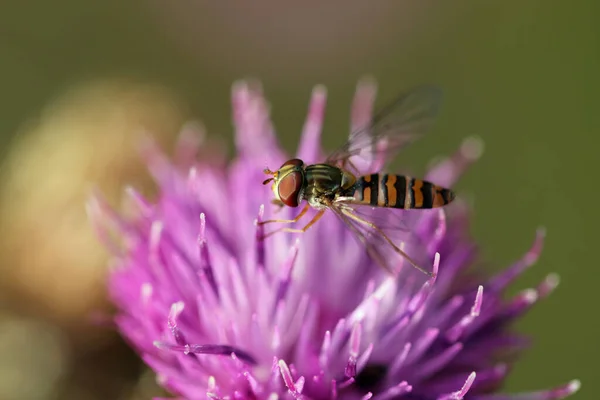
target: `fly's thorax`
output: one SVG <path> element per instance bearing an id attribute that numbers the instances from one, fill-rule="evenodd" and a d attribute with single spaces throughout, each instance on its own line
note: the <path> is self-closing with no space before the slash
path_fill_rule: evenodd
<path id="1" fill-rule="evenodd" d="M 357 179 L 356 176 L 351 173 L 347 171 L 342 170 L 342 176 L 341 185 L 342 189 L 346 192 L 350 190 L 350 191 L 354 189 L 357 183 Z"/>
<path id="2" fill-rule="evenodd" d="M 342 186 L 343 179 L 343 171 L 337 167 L 326 164 L 316 164 L 307 166 L 305 170 L 306 186 L 306 195 L 323 196 L 330 196 L 339 191 Z"/>
<path id="3" fill-rule="evenodd" d="M 311 196 L 303 196 L 311 207 L 317 210 L 321 210 L 326 209 L 330 206 L 328 206 L 327 197 L 310 195 Z"/>

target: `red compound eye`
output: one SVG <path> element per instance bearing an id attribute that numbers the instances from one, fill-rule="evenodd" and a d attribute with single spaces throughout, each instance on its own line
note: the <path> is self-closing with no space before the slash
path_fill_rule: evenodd
<path id="1" fill-rule="evenodd" d="M 287 161 L 281 166 L 282 168 L 285 166 L 296 166 L 300 167 L 304 165 L 304 163 L 302 160 L 298 159 L 291 159 Z"/>
<path id="2" fill-rule="evenodd" d="M 282 202 L 286 205 L 290 207 L 297 207 L 300 202 L 300 193 L 302 189 L 303 185 L 303 173 L 300 171 L 291 171 L 281 178 L 278 182 L 277 188 L 279 197 Z"/>

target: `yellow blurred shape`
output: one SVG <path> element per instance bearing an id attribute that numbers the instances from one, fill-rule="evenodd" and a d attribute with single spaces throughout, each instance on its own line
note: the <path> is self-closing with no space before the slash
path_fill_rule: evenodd
<path id="1" fill-rule="evenodd" d="M 154 136 L 160 145 L 171 142 L 186 118 L 181 100 L 164 88 L 119 80 L 108 80 L 81 85 L 59 97 L 43 110 L 38 120 L 31 123 L 17 135 L 0 175 L 0 225 L 2 232 L 0 243 L 3 256 L 1 290 L 8 290 L 9 300 L 16 308 L 66 324 L 76 330 L 89 328 L 89 315 L 96 309 L 107 309 L 104 284 L 107 256 L 94 234 L 85 212 L 85 203 L 92 187 L 98 187 L 112 204 L 117 204 L 125 184 L 150 188 L 148 175 L 137 151 L 138 134 L 144 131 Z"/>

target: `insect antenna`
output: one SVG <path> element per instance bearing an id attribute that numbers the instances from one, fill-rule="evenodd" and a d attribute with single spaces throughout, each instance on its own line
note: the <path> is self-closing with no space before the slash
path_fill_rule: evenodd
<path id="1" fill-rule="evenodd" d="M 268 167 L 263 170 L 264 174 L 273 176 L 263 181 L 263 185 L 265 185 L 274 180 L 277 172 L 271 171 Z"/>

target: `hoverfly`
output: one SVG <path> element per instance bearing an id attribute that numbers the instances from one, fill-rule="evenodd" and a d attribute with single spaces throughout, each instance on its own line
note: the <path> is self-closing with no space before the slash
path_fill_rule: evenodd
<path id="1" fill-rule="evenodd" d="M 307 165 L 300 159 L 289 159 L 276 172 L 266 168 L 264 173 L 271 176 L 262 183 L 273 182 L 272 189 L 275 195 L 273 203 L 281 207 L 299 207 L 302 202 L 307 202 L 294 219 L 276 219 L 261 221 L 260 224 L 275 223 L 295 223 L 305 216 L 311 207 L 318 212 L 303 228 L 281 228 L 269 233 L 264 238 L 278 232 L 304 232 L 312 226 L 329 210 L 339 217 L 366 247 L 369 255 L 388 272 L 394 273 L 375 245 L 377 241 L 384 244 L 403 257 L 415 268 L 431 277 L 432 273 L 422 268 L 382 229 L 382 225 L 363 215 L 360 208 L 429 209 L 445 206 L 455 199 L 454 191 L 424 180 L 402 175 L 383 173 L 379 170 L 371 171 L 356 166 L 359 162 L 363 165 L 373 165 L 376 159 L 388 164 L 402 148 L 427 132 L 434 121 L 441 104 L 441 91 L 436 87 L 420 86 L 401 95 L 375 115 L 367 126 L 351 133 L 347 142 L 329 155 L 322 163 Z M 389 214 L 385 219 L 390 220 Z"/>

